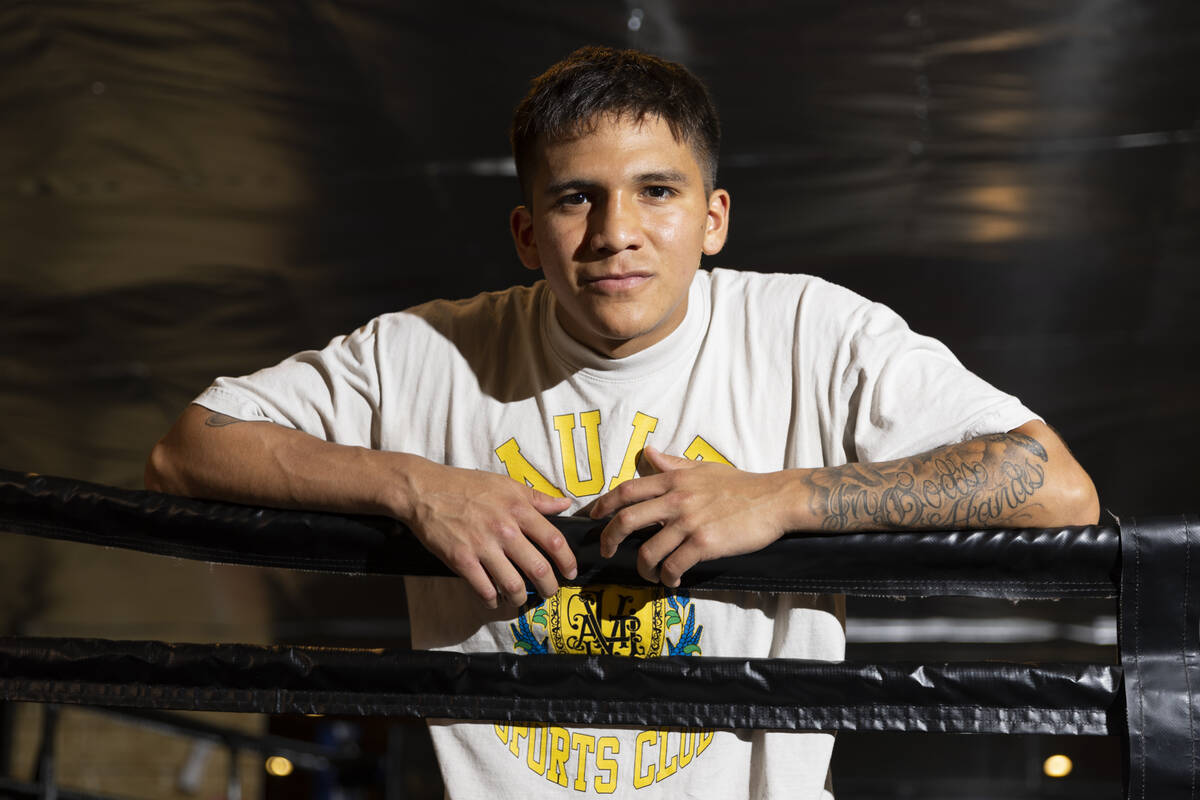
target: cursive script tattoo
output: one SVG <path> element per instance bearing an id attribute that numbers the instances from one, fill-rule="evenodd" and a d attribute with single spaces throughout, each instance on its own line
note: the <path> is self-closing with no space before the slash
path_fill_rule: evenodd
<path id="1" fill-rule="evenodd" d="M 1039 504 L 1031 503 L 1036 491 L 1044 485 L 1048 454 L 1038 441 L 1019 432 L 987 436 L 885 464 L 851 464 L 813 474 L 813 510 L 821 519 L 824 530 L 839 531 L 874 529 L 985 527 L 1004 517 L 1020 519 L 1021 513 Z"/>
<path id="2" fill-rule="evenodd" d="M 219 412 L 214 412 L 206 419 L 204 424 L 209 427 L 223 427 L 245 421 Z"/>

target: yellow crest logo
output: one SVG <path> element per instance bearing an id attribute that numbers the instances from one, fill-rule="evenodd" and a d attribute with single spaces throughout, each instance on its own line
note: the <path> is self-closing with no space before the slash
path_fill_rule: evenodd
<path id="1" fill-rule="evenodd" d="M 548 600 L 547 607 L 547 626 L 554 652 L 587 655 L 615 655 L 642 658 L 660 656 L 663 646 L 667 603 L 663 589 L 652 587 L 641 588 L 610 586 L 594 587 L 565 587 Z"/>
<path id="2" fill-rule="evenodd" d="M 516 650 L 543 654 L 616 655 L 639 658 L 652 658 L 663 654 L 665 644 L 668 655 L 699 655 L 703 625 L 696 625 L 695 608 L 687 594 L 677 592 L 670 595 L 661 587 L 590 586 L 560 588 L 555 595 L 521 616 L 510 626 Z M 549 634 L 539 638 L 534 632 L 535 624 Z M 667 631 L 672 631 L 676 638 L 668 638 Z"/>

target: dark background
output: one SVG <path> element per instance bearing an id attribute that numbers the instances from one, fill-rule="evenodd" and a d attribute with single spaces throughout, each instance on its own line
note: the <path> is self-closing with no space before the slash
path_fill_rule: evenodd
<path id="1" fill-rule="evenodd" d="M 870 1 L 769 3 L 661 2 L 511 3 L 39 1 L 0 6 L 0 467 L 140 487 L 144 454 L 213 376 L 248 372 L 352 329 L 374 315 L 440 296 L 459 296 L 532 280 L 511 252 L 506 213 L 519 199 L 505 140 L 509 115 L 533 75 L 585 42 L 635 47 L 683 62 L 710 84 L 725 128 L 719 180 L 733 195 L 732 235 L 725 251 L 707 265 L 817 274 L 893 306 L 918 331 L 942 338 L 970 368 L 1021 398 L 1058 428 L 1097 483 L 1103 504 L 1121 517 L 1197 509 L 1200 391 L 1200 6 L 1193 0 L 998 0 L 989 3 Z M 403 604 L 397 584 L 326 585 L 314 578 L 159 562 L 0 536 L 0 619 L 6 632 L 212 640 L 403 641 Z M 946 755 L 963 746 L 987 758 L 898 756 L 899 740 L 844 736 L 838 751 L 855 753 L 840 796 L 940 796 L 933 775 L 1015 781 L 1006 796 L 1068 791 L 1028 777 L 1029 741 L 951 737 L 913 751 Z M 947 601 L 932 608 L 860 609 L 872 617 L 1015 616 L 1088 622 L 1112 609 L 1047 608 L 987 611 Z M 129 603 L 112 598 L 113 575 L 138 574 Z M 913 648 L 893 642 L 886 654 L 910 657 Z M 191 612 L 173 616 L 168 597 Z"/>

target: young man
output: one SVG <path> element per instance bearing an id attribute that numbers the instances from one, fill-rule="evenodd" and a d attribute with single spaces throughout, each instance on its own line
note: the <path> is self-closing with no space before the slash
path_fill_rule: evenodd
<path id="1" fill-rule="evenodd" d="M 715 187 L 718 123 L 706 89 L 682 67 L 631 51 L 583 48 L 539 77 L 516 113 L 511 136 L 525 203 L 510 216 L 518 256 L 545 281 L 456 302 L 438 301 L 378 318 L 350 335 L 242 379 L 220 379 L 197 399 L 149 457 L 147 486 L 170 492 L 272 505 L 386 514 L 398 519 L 462 578 L 408 579 L 414 647 L 476 651 L 701 655 L 841 659 L 845 648 L 839 598 L 670 591 L 698 561 L 759 549 L 787 531 L 1054 525 L 1095 522 L 1099 511 L 1092 483 L 1054 433 L 1023 405 L 967 372 L 939 342 L 914 334 L 892 311 L 811 276 L 699 271 L 700 257 L 721 251 L 729 226 L 730 194 Z M 823 797 L 832 739 L 829 735 L 435 723 L 430 725 L 450 797 L 524 798 L 589 793 L 644 797 Z M 574 557 L 546 516 L 575 512 L 608 518 L 601 542 L 610 555 L 634 529 L 662 525 L 638 550 L 639 570 L 655 587 L 560 587 L 577 572 Z M 525 577 L 546 599 L 526 610 Z"/>

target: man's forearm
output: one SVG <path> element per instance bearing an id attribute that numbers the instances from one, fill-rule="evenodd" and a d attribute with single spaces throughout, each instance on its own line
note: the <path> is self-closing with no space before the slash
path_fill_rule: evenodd
<path id="1" fill-rule="evenodd" d="M 698 562 L 759 550 L 788 532 L 1019 527 L 1044 527 L 1095 523 L 1099 507 L 1091 480 L 1050 427 L 1036 420 L 1004 434 L 986 436 L 893 461 L 756 473 L 740 471 L 726 464 L 697 462 L 647 449 L 643 455 L 653 474 L 627 481 L 593 503 L 592 518 L 612 517 L 601 533 L 601 552 L 610 557 L 631 533 L 657 524 L 661 529 L 638 546 L 638 571 L 647 580 L 660 580 L 665 586 L 678 586 L 683 574 Z"/>
<path id="2" fill-rule="evenodd" d="M 274 423 L 242 421 L 195 405 L 189 407 L 169 433 L 156 445 L 147 462 L 145 480 L 147 488 L 182 495 L 271 506 L 357 513 L 396 513 L 389 498 L 385 481 L 398 479 L 392 464 L 382 462 L 404 457 L 399 454 L 382 454 L 362 448 L 337 445 Z"/>
<path id="3" fill-rule="evenodd" d="M 524 574 L 545 597 L 559 588 L 554 569 L 570 579 L 577 573 L 574 556 L 561 533 L 545 517 L 564 512 L 570 500 L 542 494 L 505 475 L 444 466 L 415 455 L 334 444 L 295 430 L 267 422 L 243 422 L 192 404 L 151 453 L 146 469 L 146 488 L 190 496 L 279 507 L 388 515 L 405 523 L 423 545 L 469 583 L 483 602 L 494 609 L 502 599 L 517 607 L 528 599 Z"/>
<path id="4" fill-rule="evenodd" d="M 853 463 L 831 468 L 794 471 L 792 491 L 805 500 L 797 510 L 799 527 L 835 531 L 902 529 L 941 529 L 1007 527 L 1047 527 L 1066 524 L 1091 524 L 1098 518 L 1098 504 L 1092 482 L 1053 432 L 1042 423 L 1031 423 L 1012 432 L 985 436 L 902 459 L 880 463 Z"/>

